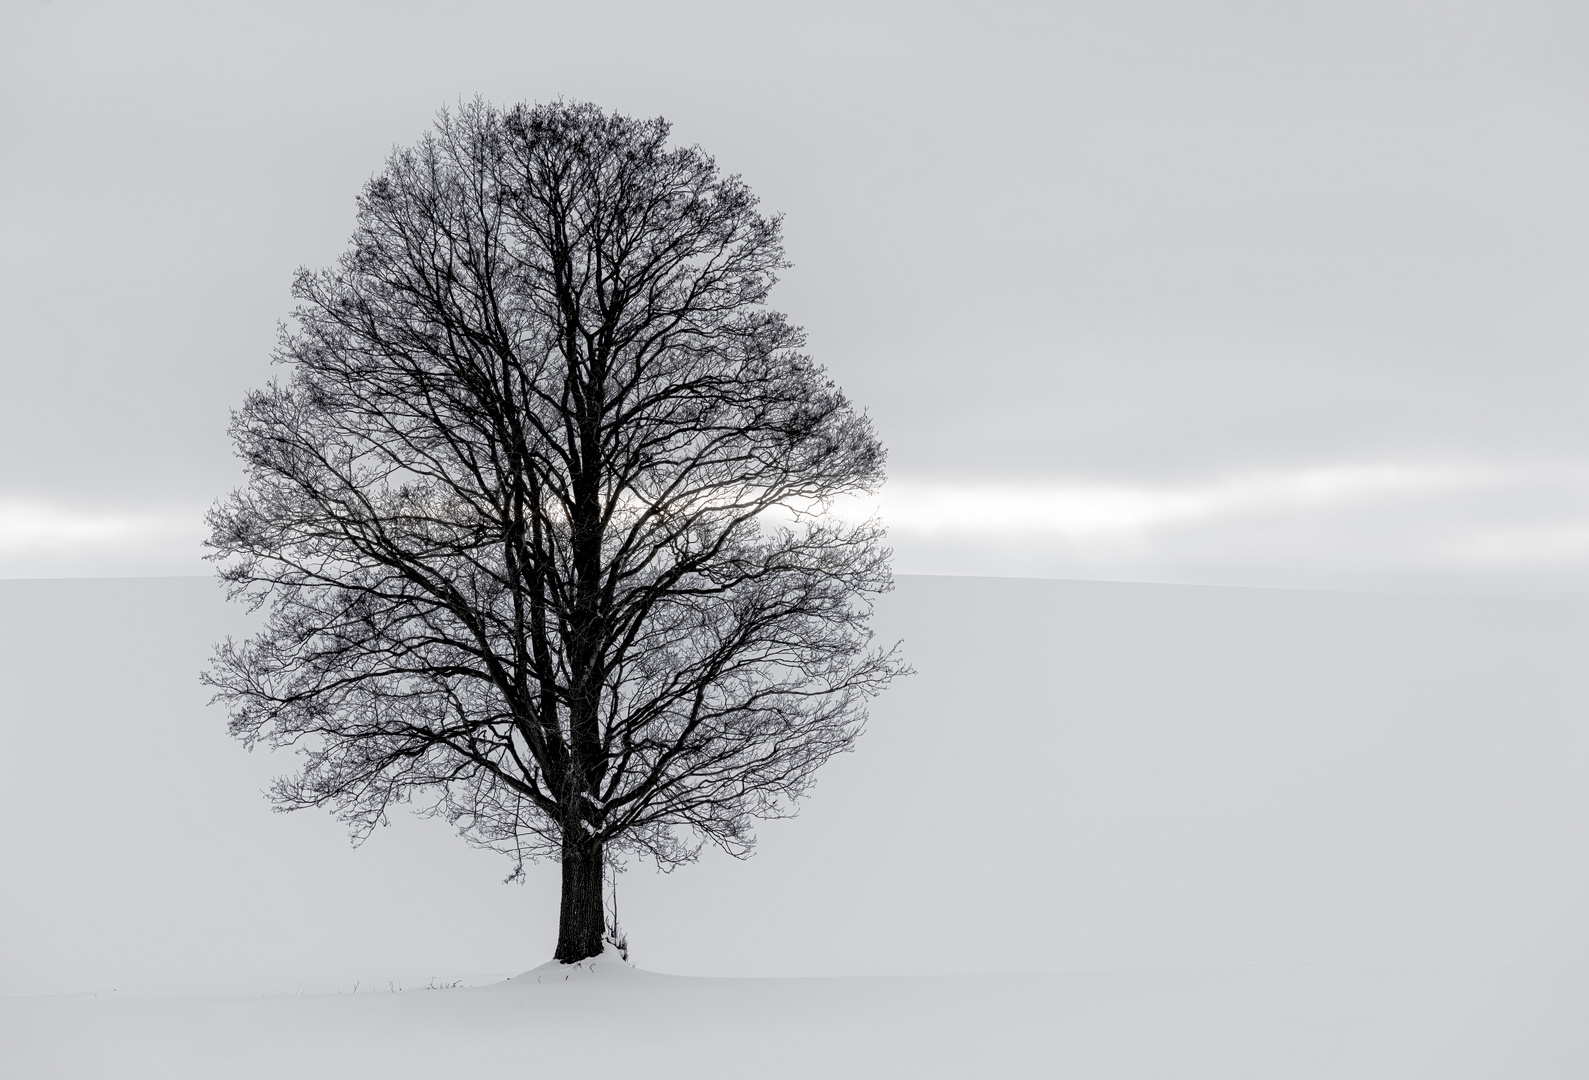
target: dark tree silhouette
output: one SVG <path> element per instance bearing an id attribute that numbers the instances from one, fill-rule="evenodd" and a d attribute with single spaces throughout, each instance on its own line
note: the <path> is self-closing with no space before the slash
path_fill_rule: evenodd
<path id="1" fill-rule="evenodd" d="M 525 859 L 560 860 L 563 893 L 556 959 L 571 963 L 603 950 L 603 873 L 617 856 L 647 855 L 665 867 L 692 859 L 706 842 L 748 853 L 753 819 L 787 814 L 825 760 L 853 745 L 869 698 L 902 669 L 894 654 L 871 648 L 868 596 L 892 587 L 880 525 L 836 519 L 832 500 L 878 487 L 885 455 L 869 424 L 806 354 L 800 331 L 763 304 L 784 260 L 778 218 L 761 216 L 751 191 L 697 148 L 668 148 L 665 121 L 636 121 L 578 103 L 496 110 L 479 101 L 441 117 L 417 147 L 397 150 L 362 193 L 352 245 L 333 268 L 297 273 L 295 327 L 283 330 L 276 357 L 291 377 L 249 394 L 231 428 L 248 480 L 210 512 L 210 548 L 232 597 L 270 606 L 266 628 L 247 642 L 221 644 L 207 676 L 244 742 L 300 748 L 302 771 L 278 780 L 271 794 L 281 809 L 330 806 L 363 838 L 404 800 L 446 817 L 472 842 L 508 853 L 521 877 Z"/>

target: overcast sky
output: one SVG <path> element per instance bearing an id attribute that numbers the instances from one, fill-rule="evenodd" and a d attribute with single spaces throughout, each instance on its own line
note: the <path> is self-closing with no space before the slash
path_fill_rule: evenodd
<path id="1" fill-rule="evenodd" d="M 272 373 L 267 359 L 295 266 L 328 263 L 346 244 L 358 191 L 394 144 L 415 141 L 441 106 L 478 93 L 499 104 L 567 97 L 673 122 L 676 139 L 702 145 L 784 215 L 793 268 L 773 294 L 844 388 L 873 414 L 892 457 L 884 504 L 902 570 L 1346 588 L 1571 589 L 1589 586 L 1589 7 L 1570 3 L 931 4 L 523 3 L 169 5 L 15 1 L 0 20 L 0 576 L 196 573 L 201 511 L 239 478 L 226 439 L 227 410 Z"/>

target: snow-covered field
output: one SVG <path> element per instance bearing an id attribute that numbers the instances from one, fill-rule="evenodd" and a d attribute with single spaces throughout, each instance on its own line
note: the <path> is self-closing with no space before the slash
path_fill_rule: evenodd
<path id="1" fill-rule="evenodd" d="M 1423 598 L 1089 583 L 907 577 L 878 610 L 882 635 L 902 638 L 919 673 L 882 698 L 858 751 L 830 766 L 800 819 L 764 826 L 761 853 L 744 865 L 715 857 L 666 877 L 635 867 L 619 880 L 620 909 L 640 966 L 546 984 L 518 975 L 549 956 L 555 921 L 555 874 L 507 888 L 497 858 L 465 848 L 438 823 L 403 819 L 354 852 L 329 817 L 271 815 L 257 791 L 283 765 L 230 744 L 195 679 L 213 639 L 247 625 L 204 580 L 0 581 L 0 851 L 0 1076 L 436 1076 L 477 1068 L 630 1070 L 656 1076 L 1580 1077 L 1589 1069 L 1589 727 L 1589 604 L 1580 599 Z"/>
<path id="2" fill-rule="evenodd" d="M 1351 1078 L 1355 1080 L 1488 1077 L 1577 1078 L 1589 1057 L 1589 979 L 1561 971 L 1337 969 L 1302 967 L 1050 975 L 772 979 L 687 978 L 634 971 L 519 976 L 490 987 L 337 994 L 190 998 L 27 998 L 6 1000 L 0 1010 L 0 1034 L 13 1077 L 417 1077 L 491 1075 L 701 1077 L 1093 1077 L 1231 1080 L 1238 1078 Z"/>

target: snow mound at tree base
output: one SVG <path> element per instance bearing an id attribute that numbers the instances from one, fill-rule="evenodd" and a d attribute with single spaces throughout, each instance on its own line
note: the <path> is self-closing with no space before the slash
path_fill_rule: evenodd
<path id="1" fill-rule="evenodd" d="M 515 985 L 524 984 L 542 984 L 596 978 L 602 979 L 647 974 L 634 967 L 610 941 L 604 943 L 603 953 L 571 964 L 553 960 L 512 977 L 507 982 Z"/>

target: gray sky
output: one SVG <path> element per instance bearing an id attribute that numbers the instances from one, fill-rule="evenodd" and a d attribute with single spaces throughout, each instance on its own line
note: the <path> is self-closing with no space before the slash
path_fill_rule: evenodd
<path id="1" fill-rule="evenodd" d="M 1362 588 L 1577 588 L 1589 584 L 1589 307 L 1589 8 L 1568 3 L 1376 3 L 1324 4 L 302 4 L 217 5 L 10 3 L 0 25 L 0 576 L 196 572 L 197 514 L 238 478 L 225 437 L 227 409 L 262 380 L 293 267 L 332 260 L 351 231 L 354 196 L 394 143 L 413 142 L 441 106 L 478 93 L 499 103 L 569 96 L 635 115 L 664 115 L 784 214 L 793 269 L 774 294 L 842 385 L 874 414 L 892 457 L 884 499 L 901 570 Z"/>

